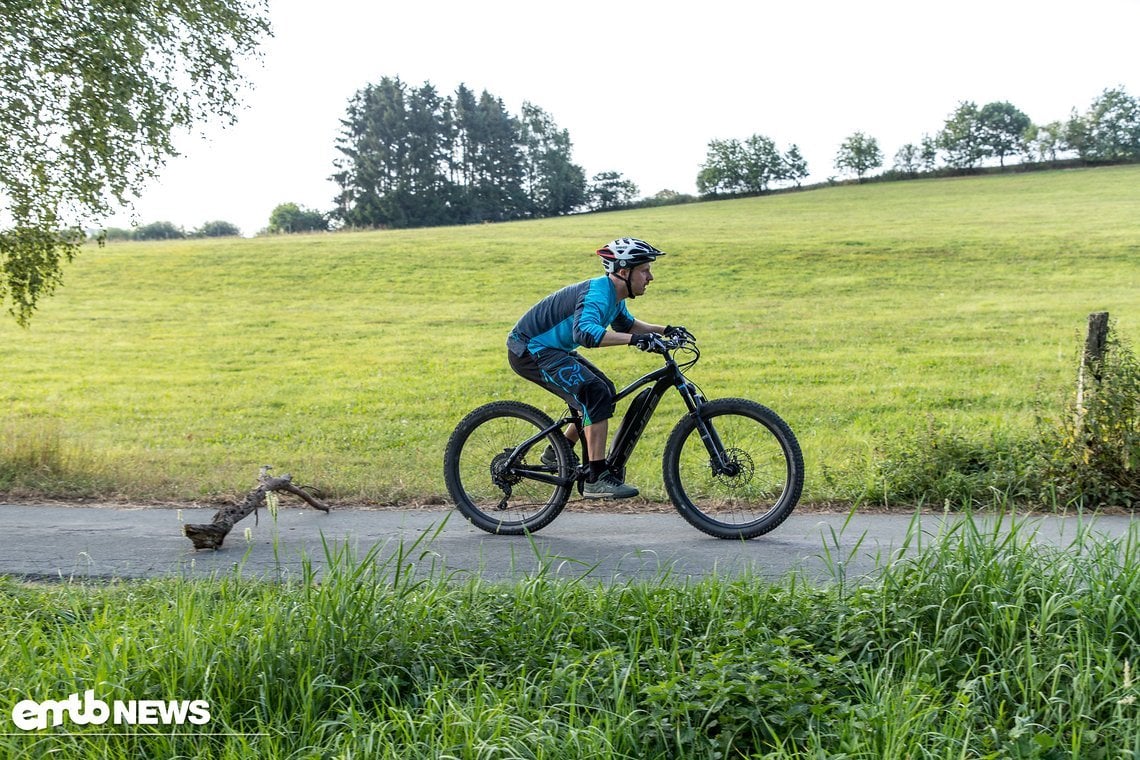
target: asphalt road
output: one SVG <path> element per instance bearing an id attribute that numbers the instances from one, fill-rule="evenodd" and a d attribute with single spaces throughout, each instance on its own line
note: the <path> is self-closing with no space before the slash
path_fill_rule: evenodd
<path id="1" fill-rule="evenodd" d="M 455 510 L 378 510 L 335 508 L 327 515 L 289 502 L 283 502 L 276 523 L 264 510 L 255 526 L 252 515 L 237 525 L 220 551 L 195 551 L 181 531 L 181 522 L 210 522 L 213 508 L 192 509 L 0 504 L 0 574 L 38 579 L 131 578 L 177 576 L 207 577 L 232 573 L 255 578 L 302 577 L 306 565 L 318 576 L 327 566 L 328 556 L 366 557 L 415 565 L 417 572 L 492 579 L 511 579 L 542 572 L 568 578 L 588 578 L 606 582 L 667 577 L 679 582 L 710 576 L 750 574 L 774 579 L 796 570 L 815 580 L 865 577 L 903 548 L 928 539 L 961 518 L 927 514 L 847 514 L 796 513 L 772 533 L 747 542 L 712 539 L 692 528 L 675 513 L 617 514 L 575 511 L 573 502 L 554 523 L 530 538 L 494 536 L 474 528 Z M 1019 517 L 1019 534 L 1064 547 L 1083 530 L 1114 537 L 1127 533 L 1134 519 L 1126 516 L 1103 516 L 1095 518 Z M 998 530 L 1008 530 L 1009 517 L 998 523 Z M 989 530 L 997 518 L 984 518 Z"/>

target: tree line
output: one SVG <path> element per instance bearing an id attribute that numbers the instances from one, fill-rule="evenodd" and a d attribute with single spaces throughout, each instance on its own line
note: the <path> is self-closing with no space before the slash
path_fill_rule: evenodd
<path id="1" fill-rule="evenodd" d="M 217 220 L 203 223 L 200 227 L 188 231 L 170 221 L 157 221 L 130 228 L 107 227 L 102 233 L 102 240 L 113 241 L 134 240 L 138 241 L 183 239 L 188 238 L 208 238 L 241 236 L 240 227 L 230 222 Z"/>
<path id="2" fill-rule="evenodd" d="M 640 199 L 638 186 L 615 170 L 599 172 L 587 183 L 584 170 L 573 161 L 571 136 L 541 107 L 525 101 L 519 114 L 510 114 L 502 99 L 485 90 L 479 95 L 461 83 L 453 95 L 441 95 L 429 81 L 415 88 L 392 76 L 358 90 L 349 102 L 335 145 L 340 154 L 331 179 L 339 186 L 334 208 L 327 213 L 284 202 L 273 210 L 266 233 L 324 231 L 333 228 L 402 228 L 545 217 L 584 211 L 684 203 L 695 198 L 668 190 Z M 1075 109 L 1068 120 L 1038 125 L 1010 102 L 960 102 L 937 132 L 900 147 L 886 176 L 902 178 L 925 174 L 970 172 L 989 162 L 1040 163 L 1074 159 L 1088 163 L 1140 160 L 1140 103 L 1121 88 L 1104 90 L 1082 114 Z M 810 175 L 807 162 L 794 142 L 782 152 L 768 136 L 757 133 L 745 139 L 711 139 L 696 178 L 698 193 L 707 198 L 759 193 L 799 185 Z M 833 161 L 836 169 L 862 180 L 884 166 L 884 155 L 876 137 L 857 131 L 843 140 Z M 133 239 L 149 239 L 225 233 L 200 232 L 175 234 L 163 223 L 136 229 Z"/>
<path id="3" fill-rule="evenodd" d="M 238 226 L 228 221 L 217 220 L 203 223 L 200 227 L 188 231 L 170 221 L 158 221 L 127 228 L 108 227 L 101 234 L 91 233 L 92 237 L 108 241 L 140 241 L 200 238 L 234 237 L 242 234 Z M 271 213 L 268 226 L 256 234 L 282 234 L 329 230 L 329 214 L 288 202 L 277 205 Z"/>
<path id="4" fill-rule="evenodd" d="M 763 135 L 755 134 L 743 141 L 735 139 L 714 139 L 709 143 L 705 162 L 701 167 L 696 179 L 697 189 L 703 195 L 714 195 L 744 193 L 761 193 L 769 189 L 772 184 L 787 181 L 797 184 L 809 174 L 807 164 L 796 145 L 792 144 L 785 153 L 781 153 L 771 139 Z"/>
<path id="5" fill-rule="evenodd" d="M 511 114 L 500 98 L 485 90 L 479 95 L 461 83 L 453 95 L 441 95 L 429 81 L 415 88 L 396 78 L 386 77 L 357 91 L 348 106 L 335 147 L 341 154 L 331 178 L 339 187 L 331 217 L 337 223 L 350 227 L 404 227 L 496 221 L 567 214 L 585 207 L 606 208 L 624 203 L 637 194 L 637 187 L 614 172 L 601 172 L 588 184 L 583 168 L 572 161 L 569 131 L 559 127 L 550 114 L 531 102 L 524 102 L 520 114 Z"/>
<path id="6" fill-rule="evenodd" d="M 398 228 L 544 217 L 590 210 L 667 205 L 694 201 L 695 197 L 667 190 L 639 199 L 637 186 L 615 170 L 599 172 L 587 183 L 583 169 L 573 162 L 570 135 L 539 107 L 526 101 L 519 116 L 508 112 L 501 99 L 484 90 L 480 96 L 461 84 L 453 96 L 441 96 L 428 81 L 416 89 L 396 78 L 385 78 L 358 91 L 350 101 L 336 145 L 341 154 L 332 177 L 339 187 L 334 210 L 323 212 L 284 202 L 273 209 L 265 234 L 323 231 L 334 228 Z M 1082 114 L 1075 109 L 1068 120 L 1038 125 L 1010 102 L 960 102 L 938 131 L 899 148 L 884 178 L 906 178 L 935 173 L 966 173 L 992 162 L 1003 168 L 1008 161 L 1047 164 L 1065 160 L 1093 163 L 1140 160 L 1140 103 L 1122 88 L 1104 90 Z M 696 178 L 697 191 L 706 198 L 759 193 L 800 185 L 809 174 L 808 165 L 796 143 L 781 151 L 769 137 L 757 133 L 747 139 L 711 139 Z M 858 131 L 841 141 L 833 167 L 862 181 L 885 165 L 885 157 L 876 137 Z M 225 222 L 212 222 L 188 234 L 166 221 L 127 231 L 109 230 L 106 238 L 158 239 L 239 234 Z"/>
<path id="7" fill-rule="evenodd" d="M 349 105 L 336 146 L 342 154 L 333 177 L 340 189 L 329 223 L 355 227 L 406 227 L 550 216 L 574 212 L 690 201 L 692 197 L 669 191 L 638 200 L 638 187 L 615 170 L 598 173 L 587 184 L 583 170 L 572 161 L 570 136 L 543 109 L 526 101 L 519 116 L 508 113 L 501 100 L 484 90 L 479 97 L 462 84 L 452 96 L 441 96 L 429 82 L 415 89 L 392 77 L 358 91 Z M 938 171 L 968 172 L 990 161 L 1051 162 L 1071 158 L 1089 163 L 1140 160 L 1140 104 L 1122 88 L 1104 90 L 1083 114 L 1074 110 L 1068 121 L 1038 125 L 1010 102 L 961 102 L 938 132 L 901 147 L 895 155 L 892 176 L 910 176 Z M 810 171 L 796 143 L 781 151 L 766 135 L 754 134 L 749 139 L 711 139 L 695 181 L 702 197 L 762 193 L 779 187 L 800 186 Z M 834 168 L 862 179 L 885 165 L 878 139 L 858 131 L 843 140 L 834 160 Z"/>
<path id="8" fill-rule="evenodd" d="M 961 101 L 935 135 L 923 135 L 919 142 L 904 144 L 896 153 L 889 175 L 905 177 L 945 170 L 951 172 L 969 172 L 996 160 L 999 167 L 1005 167 L 1007 158 L 1030 164 L 1053 164 L 1063 160 L 1074 160 L 1089 164 L 1140 161 L 1140 102 L 1121 88 L 1105 89 L 1082 114 L 1073 110 L 1068 120 L 1036 125 L 1023 111 L 1006 101 L 988 103 L 980 107 L 973 101 Z M 844 141 L 836 155 L 835 168 L 855 174 L 860 180 L 870 172 L 883 167 L 884 157 L 876 139 L 858 131 Z"/>

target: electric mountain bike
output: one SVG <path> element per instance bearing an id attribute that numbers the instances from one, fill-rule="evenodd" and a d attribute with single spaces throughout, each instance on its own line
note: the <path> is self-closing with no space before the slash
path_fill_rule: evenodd
<path id="1" fill-rule="evenodd" d="M 749 539 L 773 530 L 789 516 L 801 496 L 804 474 L 802 452 L 790 427 L 771 409 L 752 401 L 735 397 L 710 400 L 684 375 L 701 357 L 695 339 L 655 337 L 650 350 L 663 358 L 663 366 L 641 377 L 617 393 L 617 400 L 633 397 L 615 433 L 605 461 L 624 480 L 625 468 L 660 400 L 671 388 L 680 394 L 688 411 L 671 431 L 663 454 L 663 481 L 670 500 L 683 518 L 700 531 L 722 539 Z M 575 489 L 580 493 L 588 473 L 588 451 L 578 460 L 562 431 L 569 425 L 576 427 L 585 450 L 582 416 L 571 407 L 558 421 L 532 405 L 514 401 L 495 401 L 473 410 L 458 424 L 445 447 L 444 466 L 447 488 L 459 511 L 476 527 L 495 534 L 518 535 L 538 531 L 557 518 Z"/>

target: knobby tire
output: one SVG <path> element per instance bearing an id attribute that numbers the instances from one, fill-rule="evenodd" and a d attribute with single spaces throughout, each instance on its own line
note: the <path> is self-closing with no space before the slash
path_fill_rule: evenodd
<path id="1" fill-rule="evenodd" d="M 685 520 L 702 532 L 723 539 L 750 539 L 773 530 L 791 514 L 801 495 L 804 477 L 803 457 L 798 442 L 788 425 L 771 409 L 747 399 L 727 398 L 709 402 L 701 408 L 700 415 L 711 424 L 738 472 L 732 475 L 716 474 L 711 465 L 709 453 L 698 431 L 695 413 L 690 413 L 677 424 L 667 441 L 663 463 L 664 484 L 671 501 Z"/>
<path id="2" fill-rule="evenodd" d="M 490 533 L 504 535 L 519 535 L 536 532 L 559 516 L 571 493 L 571 487 L 545 483 L 526 477 L 528 469 L 569 479 L 574 471 L 571 448 L 560 430 L 555 429 L 534 444 L 513 466 L 509 466 L 509 452 L 524 441 L 552 425 L 553 421 L 546 413 L 530 405 L 515 401 L 497 401 L 482 406 L 469 413 L 457 426 L 447 443 L 444 459 L 445 480 L 449 493 L 460 512 L 475 526 Z M 556 462 L 555 468 L 545 469 L 539 459 L 548 444 L 554 447 Z"/>

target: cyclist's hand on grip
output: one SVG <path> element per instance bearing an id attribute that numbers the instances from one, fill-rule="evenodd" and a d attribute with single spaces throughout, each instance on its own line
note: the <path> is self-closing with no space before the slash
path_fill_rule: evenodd
<path id="1" fill-rule="evenodd" d="M 695 336 L 683 326 L 667 325 L 663 333 L 666 338 L 675 339 L 685 341 L 695 341 Z"/>
<path id="2" fill-rule="evenodd" d="M 643 351 L 654 351 L 660 342 L 659 337 L 652 333 L 633 333 L 629 345 L 637 348 Z"/>

